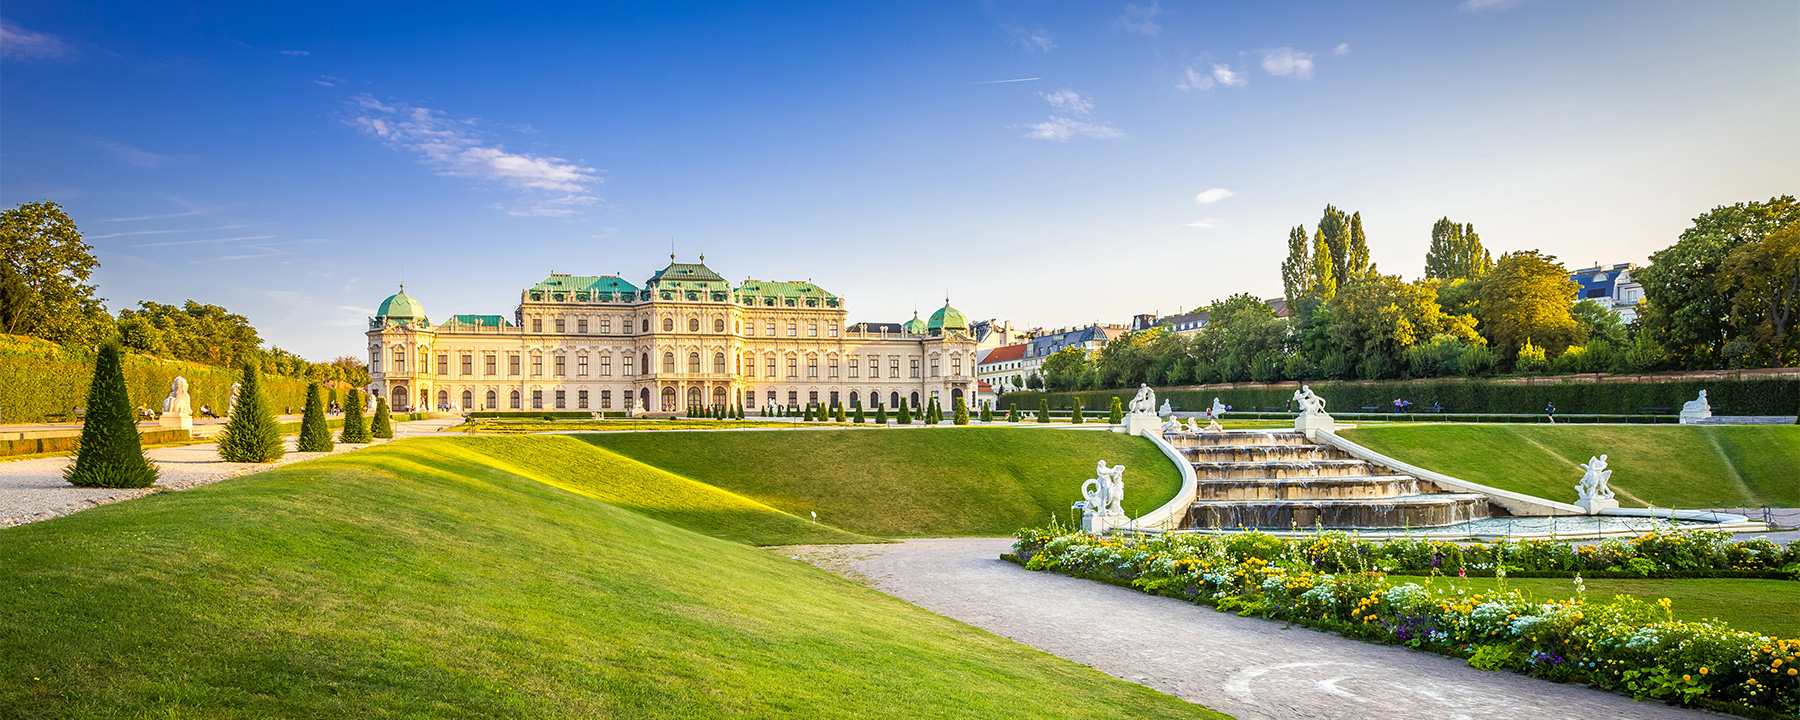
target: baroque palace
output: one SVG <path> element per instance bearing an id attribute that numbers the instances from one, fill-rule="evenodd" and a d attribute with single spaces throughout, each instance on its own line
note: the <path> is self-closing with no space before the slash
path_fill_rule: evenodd
<path id="1" fill-rule="evenodd" d="M 807 282 L 746 281 L 736 287 L 701 262 L 681 263 L 672 262 L 639 287 L 619 277 L 556 274 L 521 291 L 520 303 L 510 321 L 499 315 L 455 315 L 433 326 L 418 301 L 402 290 L 382 302 L 367 331 L 372 387 L 396 408 L 513 411 L 666 412 L 740 404 L 747 409 L 780 405 L 787 407 L 922 404 L 935 397 L 947 411 L 957 398 L 972 403 L 976 385 L 976 345 L 963 314 L 946 304 L 924 322 L 915 314 L 908 323 L 847 323 L 846 300 Z"/>

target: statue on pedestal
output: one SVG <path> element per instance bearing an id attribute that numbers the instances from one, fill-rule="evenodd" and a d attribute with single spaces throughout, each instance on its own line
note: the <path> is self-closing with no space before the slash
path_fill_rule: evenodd
<path id="1" fill-rule="evenodd" d="M 167 428 L 192 429 L 192 412 L 188 381 L 184 377 L 178 376 L 172 380 L 169 395 L 165 398 L 162 408 L 161 426 Z"/>
<path id="2" fill-rule="evenodd" d="M 228 406 L 226 415 L 229 417 L 235 415 L 235 406 L 237 403 L 241 388 L 241 383 L 234 382 L 231 387 L 228 399 Z"/>
<path id="3" fill-rule="evenodd" d="M 1208 412 L 1208 418 L 1215 418 L 1221 417 L 1230 409 L 1221 402 L 1220 398 L 1215 397 L 1211 407 Z"/>
<path id="4" fill-rule="evenodd" d="M 1097 462 L 1096 477 L 1083 482 L 1082 491 L 1085 502 L 1084 515 L 1093 515 L 1107 517 L 1124 517 L 1121 505 L 1124 490 L 1122 476 L 1126 466 L 1118 465 L 1109 467 L 1105 460 Z"/>
<path id="5" fill-rule="evenodd" d="M 1133 414 L 1149 414 L 1155 412 L 1156 400 L 1154 391 L 1146 384 L 1141 384 L 1138 392 L 1129 403 L 1127 412 Z"/>
<path id="6" fill-rule="evenodd" d="M 1311 391 L 1309 386 L 1303 385 L 1301 389 L 1295 393 L 1293 398 L 1296 407 L 1300 408 L 1302 415 L 1325 415 L 1326 400 Z"/>
<path id="7" fill-rule="evenodd" d="M 1696 400 L 1685 402 L 1679 416 L 1679 424 L 1690 424 L 1713 416 L 1706 390 L 1701 389 Z"/>
<path id="8" fill-rule="evenodd" d="M 1581 465 L 1585 473 L 1576 487 L 1578 494 L 1577 505 L 1591 514 L 1598 514 L 1603 510 L 1619 508 L 1619 504 L 1609 486 L 1609 482 L 1612 471 L 1607 468 L 1607 454 L 1596 457 L 1591 457 L 1589 462 Z"/>

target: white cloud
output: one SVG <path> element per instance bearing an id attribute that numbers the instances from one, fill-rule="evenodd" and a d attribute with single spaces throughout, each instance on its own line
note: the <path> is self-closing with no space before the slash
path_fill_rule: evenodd
<path id="1" fill-rule="evenodd" d="M 1508 8 L 1515 4 L 1516 0 L 1466 0 L 1459 5 L 1459 9 L 1465 12 L 1477 12 L 1487 10 L 1496 10 Z"/>
<path id="2" fill-rule="evenodd" d="M 1194 197 L 1197 204 L 1210 204 L 1234 196 L 1233 192 L 1224 188 L 1212 188 L 1199 193 Z"/>
<path id="3" fill-rule="evenodd" d="M 168 161 L 171 157 L 146 151 L 124 144 L 102 138 L 91 138 L 85 138 L 89 144 L 112 154 L 123 162 L 134 166 L 148 168 L 160 165 Z"/>
<path id="4" fill-rule="evenodd" d="M 1063 89 L 1052 93 L 1039 93 L 1051 106 L 1061 110 L 1077 114 L 1086 114 L 1094 108 L 1092 101 L 1071 90 Z"/>
<path id="5" fill-rule="evenodd" d="M 1185 227 L 1204 228 L 1215 228 L 1218 221 L 1215 219 L 1209 218 L 1193 222 L 1184 224 Z"/>
<path id="6" fill-rule="evenodd" d="M 1212 76 L 1201 72 L 1192 66 L 1184 68 L 1182 79 L 1177 82 L 1177 88 L 1186 91 L 1211 89 L 1216 81 Z"/>
<path id="7" fill-rule="evenodd" d="M 497 144 L 491 144 L 476 131 L 472 120 L 451 120 L 440 111 L 398 103 L 384 104 L 366 93 L 353 97 L 356 113 L 347 123 L 394 148 L 413 151 L 442 175 L 491 180 L 523 193 L 522 207 L 507 211 L 513 215 L 558 216 L 579 213 L 578 208 L 598 203 L 589 187 L 602 181 L 596 170 L 555 157 L 509 152 Z"/>
<path id="8" fill-rule="evenodd" d="M 1271 75 L 1285 76 L 1290 75 L 1300 78 L 1310 78 L 1313 70 L 1312 54 L 1295 50 L 1289 46 L 1263 51 L 1262 68 Z"/>
<path id="9" fill-rule="evenodd" d="M 1338 44 L 1334 49 L 1334 54 L 1339 55 L 1347 55 L 1350 51 L 1350 45 L 1346 42 Z"/>
<path id="10" fill-rule="evenodd" d="M 1040 77 L 1030 77 L 1024 78 L 1007 79 L 987 81 L 978 81 L 970 84 L 1000 84 L 1035 81 L 1043 79 Z"/>
<path id="11" fill-rule="evenodd" d="M 101 219 L 100 222 L 124 222 L 175 218 L 192 216 L 202 214 L 209 212 L 208 210 L 194 209 L 176 213 L 147 215 L 141 216 L 111 218 Z"/>
<path id="12" fill-rule="evenodd" d="M 1027 28 L 1005 24 L 1004 28 L 1013 42 L 1030 52 L 1047 52 L 1057 47 L 1051 34 L 1041 28 Z"/>
<path id="13" fill-rule="evenodd" d="M 1247 79 L 1243 73 L 1231 70 L 1229 66 L 1224 64 L 1212 64 L 1212 76 L 1220 84 L 1227 86 L 1239 86 L 1247 84 Z"/>
<path id="14" fill-rule="evenodd" d="M 0 18 L 0 58 L 18 60 L 37 60 L 61 57 L 69 51 L 66 45 L 54 35 L 29 31 L 11 22 Z"/>
<path id="15" fill-rule="evenodd" d="M 1153 20 L 1162 13 L 1158 0 L 1154 0 L 1146 6 L 1134 4 L 1126 4 L 1123 13 L 1115 22 L 1116 25 L 1129 31 L 1153 37 L 1159 35 L 1162 27 Z"/>
<path id="16" fill-rule="evenodd" d="M 1030 130 L 1024 137 L 1031 139 L 1038 139 L 1064 142 L 1076 136 L 1097 139 L 1113 139 L 1125 137 L 1125 132 L 1106 125 L 1098 125 L 1064 117 L 1053 116 L 1046 122 L 1027 126 Z"/>
<path id="17" fill-rule="evenodd" d="M 92 240 L 128 236 L 151 235 L 167 234 L 202 231 L 212 231 L 230 229 L 241 229 L 247 226 L 241 224 L 222 226 L 211 228 L 194 228 L 172 229 L 146 230 L 133 231 L 93 235 L 95 234 L 84 234 L 84 239 Z"/>
<path id="18" fill-rule="evenodd" d="M 284 56 L 297 57 L 303 57 L 311 55 L 309 51 L 301 50 L 283 50 L 278 52 Z"/>
<path id="19" fill-rule="evenodd" d="M 261 235 L 259 236 L 247 236 L 223 238 L 216 238 L 193 240 L 140 244 L 131 246 L 137 248 L 161 247 L 212 244 L 257 240 L 274 239 L 275 235 Z"/>

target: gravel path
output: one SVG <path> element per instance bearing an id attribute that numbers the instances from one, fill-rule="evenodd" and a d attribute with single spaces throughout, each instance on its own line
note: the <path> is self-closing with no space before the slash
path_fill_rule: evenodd
<path id="1" fill-rule="evenodd" d="M 1176 600 L 1045 572 L 1031 572 L 996 558 L 1010 549 L 1011 539 L 930 539 L 883 545 L 788 547 L 777 550 L 856 579 L 909 602 L 1068 659 L 1247 720 L 1267 718 L 1384 718 L 1466 720 L 1580 719 L 1585 720 L 1653 720 L 1669 718 L 1726 717 L 1513 674 L 1477 670 L 1456 659 L 1399 647 L 1370 644 L 1260 618 L 1245 618 Z"/>
<path id="2" fill-rule="evenodd" d="M 0 528 L 49 519 L 97 506 L 144 496 L 156 492 L 183 490 L 241 475 L 264 471 L 292 463 L 367 447 L 363 444 L 337 444 L 332 453 L 298 453 L 293 451 L 297 437 L 288 437 L 285 442 L 288 452 L 280 462 L 269 464 L 227 463 L 218 458 L 216 443 L 154 448 L 145 453 L 159 467 L 160 475 L 155 487 L 139 489 L 75 488 L 62 479 L 63 469 L 73 461 L 73 457 L 54 457 L 0 462 Z M 394 424 L 396 439 L 435 432 L 461 421 L 454 419 L 433 419 Z"/>

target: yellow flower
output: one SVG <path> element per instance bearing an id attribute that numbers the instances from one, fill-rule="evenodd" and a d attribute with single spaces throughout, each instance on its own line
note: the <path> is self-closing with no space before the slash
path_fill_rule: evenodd
<path id="1" fill-rule="evenodd" d="M 1699 670 L 1700 674 L 1704 675 L 1708 673 L 1708 668 L 1703 666 Z"/>

